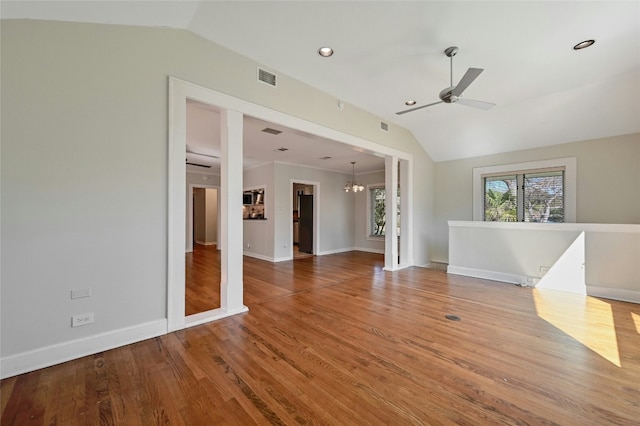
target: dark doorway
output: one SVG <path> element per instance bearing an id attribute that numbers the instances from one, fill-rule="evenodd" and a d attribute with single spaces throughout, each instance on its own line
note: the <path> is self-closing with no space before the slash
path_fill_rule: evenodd
<path id="1" fill-rule="evenodd" d="M 299 252 L 313 253 L 313 219 L 314 221 L 313 212 L 313 195 L 299 195 Z"/>

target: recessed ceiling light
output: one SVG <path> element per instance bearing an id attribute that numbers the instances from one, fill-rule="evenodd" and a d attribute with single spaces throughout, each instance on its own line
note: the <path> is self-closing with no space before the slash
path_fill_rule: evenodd
<path id="1" fill-rule="evenodd" d="M 410 106 L 417 104 L 415 100 L 409 100 L 405 102 L 405 105 Z"/>
<path id="2" fill-rule="evenodd" d="M 575 50 L 580 50 L 589 47 L 595 43 L 595 40 L 591 39 L 590 40 L 586 40 L 581 42 L 577 44 L 572 48 Z"/>
<path id="3" fill-rule="evenodd" d="M 332 48 L 328 47 L 322 47 L 318 49 L 318 54 L 323 57 L 328 57 L 332 56 L 334 52 Z"/>

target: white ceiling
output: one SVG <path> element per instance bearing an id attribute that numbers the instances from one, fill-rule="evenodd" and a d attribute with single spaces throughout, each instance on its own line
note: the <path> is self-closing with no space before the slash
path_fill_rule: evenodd
<path id="1" fill-rule="evenodd" d="M 2 18 L 28 18 L 171 27 L 187 29 L 246 56 L 274 70 L 294 77 L 330 94 L 350 105 L 355 105 L 410 130 L 436 162 L 588 139 L 640 132 L 640 1 L 532 1 L 408 1 L 358 1 L 220 2 L 216 1 L 66 2 L 1 1 Z M 454 60 L 454 85 L 469 67 L 484 68 L 483 72 L 465 92 L 465 97 L 498 104 L 489 112 L 455 104 L 441 104 L 400 116 L 394 113 L 406 108 L 404 101 L 415 98 L 419 105 L 438 101 L 438 92 L 449 85 L 449 60 L 442 52 L 452 44 L 461 48 Z M 576 52 L 571 47 L 584 39 L 596 39 L 595 46 Z M 316 55 L 320 46 L 331 46 L 336 52 L 330 59 Z"/>

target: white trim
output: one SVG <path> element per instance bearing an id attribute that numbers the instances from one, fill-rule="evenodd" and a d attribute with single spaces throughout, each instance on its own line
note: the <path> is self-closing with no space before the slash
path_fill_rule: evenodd
<path id="1" fill-rule="evenodd" d="M 323 251 L 317 254 L 321 256 L 328 255 L 343 253 L 358 250 L 354 247 L 347 247 L 349 248 L 344 248 L 328 250 Z"/>
<path id="2" fill-rule="evenodd" d="M 595 297 L 598 297 L 616 300 L 640 304 L 640 291 L 615 288 L 599 286 L 594 286 L 587 284 L 587 295 Z"/>
<path id="3" fill-rule="evenodd" d="M 365 247 L 356 247 L 352 250 L 359 251 L 372 253 L 379 254 L 384 254 L 384 249 L 377 249 Z"/>
<path id="4" fill-rule="evenodd" d="M 473 268 L 454 266 L 449 265 L 447 268 L 447 273 L 456 275 L 460 275 L 508 283 L 515 284 L 523 284 L 527 283 L 527 277 L 523 275 L 513 274 L 494 271 L 490 271 Z"/>
<path id="5" fill-rule="evenodd" d="M 249 308 L 244 305 L 238 309 L 234 311 L 226 311 L 220 308 L 207 311 L 191 315 L 186 318 L 185 328 L 191 327 L 203 324 L 214 321 L 234 315 L 241 313 L 248 312 Z"/>
<path id="6" fill-rule="evenodd" d="M 270 262 L 275 262 L 275 258 L 273 257 L 263 255 L 258 253 L 252 252 L 244 251 L 242 256 L 246 256 Z"/>
<path id="7" fill-rule="evenodd" d="M 480 228 L 503 229 L 533 230 L 538 231 L 550 230 L 571 231 L 581 231 L 611 233 L 640 233 L 640 224 L 611 224 L 589 223 L 541 223 L 519 222 L 495 222 L 473 221 L 448 221 L 449 227 Z"/>
<path id="8" fill-rule="evenodd" d="M 501 173 L 519 173 L 532 170 L 564 167 L 564 192 L 565 214 L 565 223 L 571 223 L 576 221 L 577 215 L 576 199 L 577 189 L 577 162 L 576 157 L 561 158 L 546 160 L 490 166 L 473 168 L 473 221 L 483 221 L 483 199 L 482 176 L 490 174 Z"/>
<path id="9" fill-rule="evenodd" d="M 167 321 L 164 319 L 98 334 L 79 339 L 61 343 L 5 357 L 0 360 L 0 378 L 5 378 L 47 367 L 85 356 L 119 347 L 162 335 L 166 333 Z"/>
<path id="10" fill-rule="evenodd" d="M 279 262 L 295 260 L 293 257 L 278 257 L 280 258 L 275 258 L 273 259 L 273 263 L 277 263 Z"/>

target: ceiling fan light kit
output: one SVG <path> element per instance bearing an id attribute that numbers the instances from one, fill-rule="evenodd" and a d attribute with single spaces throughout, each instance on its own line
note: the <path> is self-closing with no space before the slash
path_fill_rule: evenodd
<path id="1" fill-rule="evenodd" d="M 453 58 L 458 52 L 458 46 L 451 46 L 444 50 L 445 55 L 450 58 L 450 86 L 442 90 L 439 94 L 440 101 L 401 111 L 395 113 L 400 115 L 442 103 L 459 103 L 463 105 L 487 110 L 496 105 L 488 102 L 460 98 L 467 88 L 484 70 L 480 68 L 469 68 L 457 85 L 453 86 Z"/>

